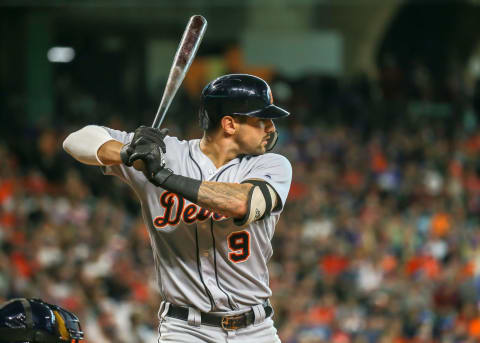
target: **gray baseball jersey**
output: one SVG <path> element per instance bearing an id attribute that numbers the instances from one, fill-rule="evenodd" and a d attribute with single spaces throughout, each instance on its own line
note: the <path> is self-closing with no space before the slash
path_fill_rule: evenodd
<path id="1" fill-rule="evenodd" d="M 269 153 L 258 156 L 245 156 L 237 158 L 217 169 L 213 163 L 200 149 L 199 144 L 200 140 L 181 141 L 168 135 L 165 139 L 166 149 L 166 165 L 177 174 L 205 181 L 213 181 L 239 183 L 248 179 L 262 179 L 272 186 L 279 196 L 282 205 L 267 217 L 243 227 L 236 226 L 232 219 L 202 208 L 175 194 L 153 185 L 144 177 L 143 173 L 123 165 L 104 167 L 104 173 L 118 176 L 133 188 L 141 203 L 143 217 L 149 232 L 160 291 L 164 300 L 177 305 L 192 306 L 203 312 L 218 311 L 237 311 L 262 303 L 271 296 L 267 263 L 272 255 L 271 239 L 290 187 L 292 171 L 289 161 L 281 155 Z M 132 139 L 133 134 L 106 128 L 114 140 L 126 143 Z"/>

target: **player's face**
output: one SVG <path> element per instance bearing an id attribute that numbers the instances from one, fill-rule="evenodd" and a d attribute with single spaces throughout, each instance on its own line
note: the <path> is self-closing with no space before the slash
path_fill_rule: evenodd
<path id="1" fill-rule="evenodd" d="M 240 123 L 237 139 L 241 152 L 241 153 L 257 155 L 265 153 L 270 135 L 276 130 L 273 121 L 270 119 L 264 119 L 252 117 L 248 117 L 246 122 Z"/>

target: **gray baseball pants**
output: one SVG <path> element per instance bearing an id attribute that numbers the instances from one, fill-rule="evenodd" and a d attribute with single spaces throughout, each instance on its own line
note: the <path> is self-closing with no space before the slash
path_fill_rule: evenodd
<path id="1" fill-rule="evenodd" d="M 167 342 L 174 343 L 281 343 L 271 318 L 265 318 L 265 314 L 262 305 L 255 306 L 255 323 L 247 327 L 236 330 L 225 330 L 220 327 L 205 325 L 200 325 L 200 312 L 192 308 L 189 308 L 189 320 L 187 321 L 166 316 L 170 304 L 167 302 L 162 302 L 159 313 L 160 324 L 159 329 L 159 336 L 158 343 Z"/>

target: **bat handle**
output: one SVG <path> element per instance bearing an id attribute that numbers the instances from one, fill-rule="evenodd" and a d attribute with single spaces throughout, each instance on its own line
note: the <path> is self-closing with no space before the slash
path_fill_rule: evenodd
<path id="1" fill-rule="evenodd" d="M 152 124 L 153 129 L 154 128 L 160 128 L 161 125 L 164 119 L 169 106 L 169 103 L 165 105 L 166 104 L 162 103 L 159 108 Z M 141 160 L 136 160 L 133 164 L 133 166 L 136 170 L 141 171 L 147 170 L 146 169 L 145 163 Z"/>
<path id="2" fill-rule="evenodd" d="M 163 103 L 159 108 L 152 125 L 153 128 L 160 128 L 161 124 L 162 124 L 166 114 L 168 107 L 164 106 L 163 107 Z"/>

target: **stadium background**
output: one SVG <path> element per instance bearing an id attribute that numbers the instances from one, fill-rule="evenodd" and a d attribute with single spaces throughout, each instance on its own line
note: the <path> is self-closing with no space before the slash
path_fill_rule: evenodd
<path id="1" fill-rule="evenodd" d="M 341 343 L 479 342 L 480 338 L 480 221 L 480 135 L 478 124 L 480 109 L 480 1 L 368 1 L 364 0 L 160 1 L 71 1 L 49 0 L 42 1 L 2 0 L 0 4 L 0 301 L 13 297 L 39 297 L 62 306 L 80 315 L 89 342 L 155 342 L 159 299 L 155 287 L 151 249 L 133 193 L 114 178 L 102 176 L 97 168 L 82 166 L 60 149 L 66 133 L 92 123 L 128 130 L 152 122 L 179 39 L 190 14 L 203 14 L 210 23 L 195 61 L 168 114 L 166 125 L 175 134 L 188 138 L 199 136 L 196 113 L 200 90 L 210 79 L 223 73 L 244 72 L 259 75 L 271 83 L 276 102 L 292 111 L 292 116 L 278 124 L 282 139 L 277 150 L 292 161 L 294 177 L 287 205 L 276 230 L 270 269 L 277 328 L 284 343 L 330 342 Z"/>

